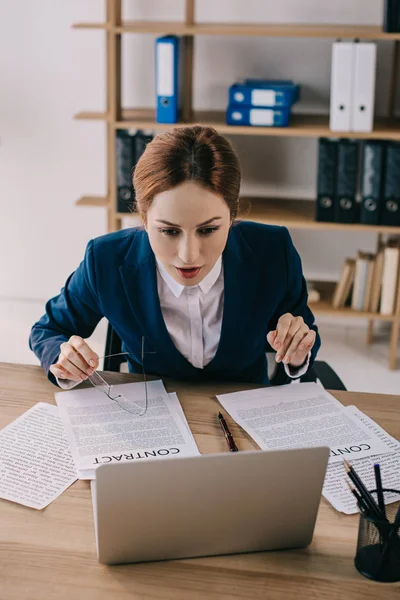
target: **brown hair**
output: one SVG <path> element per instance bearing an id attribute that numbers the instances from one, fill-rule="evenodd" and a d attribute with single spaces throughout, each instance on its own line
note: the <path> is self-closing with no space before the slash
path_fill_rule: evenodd
<path id="1" fill-rule="evenodd" d="M 195 182 L 223 198 L 230 210 L 232 220 L 236 218 L 239 206 L 239 194 L 241 177 L 238 157 L 229 141 L 212 128 L 196 125 L 184 127 L 178 127 L 156 136 L 148 145 L 136 165 L 133 178 L 137 209 L 143 220 L 156 194 L 173 188 L 187 181 Z"/>

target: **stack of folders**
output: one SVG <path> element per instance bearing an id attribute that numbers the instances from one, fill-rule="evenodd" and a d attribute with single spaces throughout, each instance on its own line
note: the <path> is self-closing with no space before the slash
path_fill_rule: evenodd
<path id="1" fill-rule="evenodd" d="M 377 140 L 367 140 L 363 142 L 358 140 L 322 138 L 319 140 L 316 215 L 316 221 L 348 223 L 359 223 L 370 225 L 400 226 L 400 143 Z"/>
<path id="2" fill-rule="evenodd" d="M 385 315 L 393 315 L 396 306 L 399 284 L 400 250 L 400 241 L 394 239 L 381 246 L 376 254 L 372 254 L 359 251 L 356 258 L 346 258 L 341 276 L 336 286 L 333 297 L 332 304 L 334 308 L 340 308 L 349 304 L 353 310 L 370 312 Z"/>
<path id="3" fill-rule="evenodd" d="M 229 102 L 226 113 L 226 123 L 231 125 L 284 127 L 288 125 L 292 105 L 299 100 L 300 88 L 290 80 L 275 80 L 247 79 L 243 81 L 234 83 L 229 89 Z"/>
<path id="4" fill-rule="evenodd" d="M 335 131 L 351 131 L 370 132 L 373 128 L 375 90 L 376 56 L 376 44 L 372 42 L 350 42 L 336 41 L 332 47 L 331 82 L 330 107 L 330 130 Z"/>
<path id="5" fill-rule="evenodd" d="M 127 130 L 118 130 L 116 133 L 116 168 L 117 190 L 117 211 L 123 213 L 130 213 L 133 208 L 134 197 L 133 178 L 134 167 L 145 149 L 147 144 L 154 138 L 151 135 L 139 130 L 132 136 Z"/>

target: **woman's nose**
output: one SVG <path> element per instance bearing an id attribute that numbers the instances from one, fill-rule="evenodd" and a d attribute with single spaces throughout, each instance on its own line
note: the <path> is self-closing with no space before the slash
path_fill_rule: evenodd
<path id="1" fill-rule="evenodd" d="M 194 238 L 187 238 L 182 241 L 179 250 L 179 256 L 180 260 L 186 264 L 192 265 L 196 265 L 196 262 L 199 256 L 199 242 Z"/>

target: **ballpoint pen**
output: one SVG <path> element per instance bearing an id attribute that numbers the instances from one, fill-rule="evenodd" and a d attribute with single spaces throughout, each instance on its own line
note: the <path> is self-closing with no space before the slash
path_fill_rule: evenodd
<path id="1" fill-rule="evenodd" d="M 218 415 L 218 419 L 223 431 L 228 444 L 229 448 L 231 452 L 237 452 L 238 450 L 237 446 L 224 418 L 222 414 L 219 411 Z"/>

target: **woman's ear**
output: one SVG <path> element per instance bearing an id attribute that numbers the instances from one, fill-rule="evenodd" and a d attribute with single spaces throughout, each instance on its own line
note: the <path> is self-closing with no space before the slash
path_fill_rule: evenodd
<path id="1" fill-rule="evenodd" d="M 140 215 L 140 220 L 141 218 L 142 225 L 145 231 L 147 231 L 147 220 L 145 215 Z"/>

